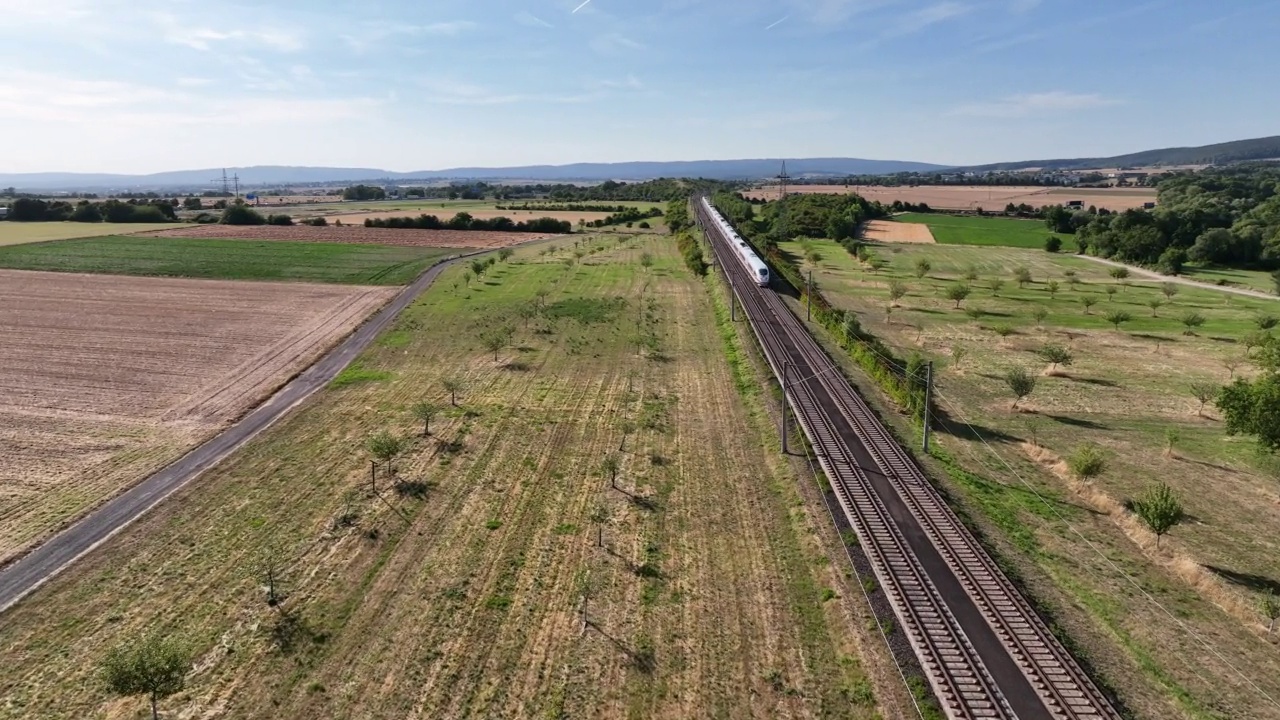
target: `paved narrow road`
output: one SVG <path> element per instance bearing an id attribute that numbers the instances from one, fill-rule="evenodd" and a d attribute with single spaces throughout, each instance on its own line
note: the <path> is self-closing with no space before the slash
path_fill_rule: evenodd
<path id="1" fill-rule="evenodd" d="M 227 429 L 170 465 L 147 478 L 0 570 L 0 612 L 4 611 L 65 569 L 72 563 L 104 542 L 176 491 L 222 460 L 325 385 L 347 366 L 403 310 L 434 282 L 443 269 L 462 258 L 487 252 L 483 251 L 459 256 L 431 267 L 374 316 L 267 400 Z"/>

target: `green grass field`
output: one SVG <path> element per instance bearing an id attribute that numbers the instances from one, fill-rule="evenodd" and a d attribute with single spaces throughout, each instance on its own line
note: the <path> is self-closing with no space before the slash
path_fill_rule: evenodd
<path id="1" fill-rule="evenodd" d="M 122 224 L 55 222 L 19 222 L 5 221 L 0 223 L 0 247 L 37 242 L 88 237 L 97 237 L 116 234 L 143 232 L 171 228 L 174 224 Z"/>
<path id="2" fill-rule="evenodd" d="M 939 471 L 978 516 L 997 527 L 1023 560 L 1027 576 L 1051 578 L 1064 626 L 1088 628 L 1077 635 L 1111 638 L 1087 651 L 1140 717 L 1228 718 L 1272 716 L 1270 704 L 1257 693 L 1229 690 L 1240 674 L 1218 663 L 1212 653 L 1186 643 L 1190 633 L 1214 638 L 1215 649 L 1268 693 L 1280 693 L 1280 681 L 1268 670 L 1275 654 L 1257 603 L 1280 579 L 1280 563 L 1271 540 L 1280 530 L 1275 510 L 1278 463 L 1257 453 L 1251 437 L 1229 437 L 1211 397 L 1201 406 L 1196 387 L 1213 392 L 1232 378 L 1256 374 L 1245 339 L 1261 315 L 1280 316 L 1280 302 L 1176 284 L 1167 298 L 1160 279 L 1110 277 L 1111 268 L 1071 255 L 1016 248 L 894 244 L 872 250 L 889 264 L 876 272 L 831 241 L 781 244 L 837 307 L 856 312 L 863 326 L 904 358 L 917 354 L 933 361 L 940 408 L 935 440 L 965 473 Z M 1124 507 L 1157 482 L 1169 484 L 1190 517 L 1159 544 Z M 1082 485 L 1069 479 L 1060 461 L 1086 442 L 1101 446 L 1108 466 L 1102 475 Z M 1019 367 L 1036 379 L 1033 391 L 1015 407 L 1005 375 Z M 1049 344 L 1065 347 L 1073 362 L 1052 369 L 1039 353 Z M 1163 609 L 1138 596 L 1116 566 L 1160 599 Z M 958 303 L 947 290 L 962 283 L 970 292 Z M 1026 267 L 1032 279 L 1021 288 L 1013 273 Z M 1204 323 L 1189 329 L 1181 320 L 1194 312 Z M 1167 623 L 1166 609 L 1189 629 Z M 895 284 L 906 293 L 894 301 L 889 288 Z M 811 250 L 819 254 L 815 263 L 802 259 Z"/>
<path id="3" fill-rule="evenodd" d="M 992 217 L 961 216 L 926 213 L 908 213 L 893 217 L 894 221 L 927 224 L 939 244 L 954 245 L 1000 246 L 1042 249 L 1047 237 L 1055 235 L 1063 240 L 1063 249 L 1069 251 L 1075 248 L 1073 239 L 1069 236 L 1050 232 L 1042 221 Z"/>
<path id="4" fill-rule="evenodd" d="M 326 282 L 375 285 L 405 285 L 441 257 L 457 253 L 456 249 L 399 247 L 328 243 L 264 242 L 241 240 L 112 236 L 0 247 L 0 267 L 10 269 L 216 279 Z"/>

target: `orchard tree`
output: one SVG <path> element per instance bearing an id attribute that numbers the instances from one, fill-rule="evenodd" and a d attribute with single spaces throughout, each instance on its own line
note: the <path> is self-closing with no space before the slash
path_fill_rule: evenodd
<path id="1" fill-rule="evenodd" d="M 1147 301 L 1147 305 L 1151 308 L 1152 312 L 1152 317 L 1158 317 L 1158 310 L 1165 302 L 1159 298 L 1153 298 Z"/>
<path id="2" fill-rule="evenodd" d="M 1195 336 L 1195 329 L 1203 325 L 1205 321 L 1205 317 L 1199 313 L 1194 311 L 1185 313 L 1180 317 L 1180 321 L 1185 327 L 1183 334 L 1189 336 Z"/>
<path id="3" fill-rule="evenodd" d="M 961 304 L 970 294 L 970 289 L 968 285 L 962 284 L 953 284 L 947 288 L 946 297 L 955 302 L 955 308 L 960 308 Z"/>
<path id="4" fill-rule="evenodd" d="M 102 662 L 100 670 L 102 679 L 110 692 L 122 696 L 146 695 L 149 699 L 152 719 L 158 720 L 158 702 L 184 689 L 186 674 L 190 671 L 192 663 L 190 651 L 180 643 L 153 634 L 138 640 L 127 642 L 110 650 Z"/>
<path id="5" fill-rule="evenodd" d="M 369 437 L 366 441 L 366 447 L 369 453 L 377 460 L 386 464 L 388 469 L 388 474 L 394 477 L 393 461 L 405 448 L 405 443 L 403 439 L 387 431 L 383 430 Z"/>
<path id="6" fill-rule="evenodd" d="M 486 331 L 481 334 L 481 340 L 484 347 L 494 355 L 494 363 L 498 362 L 499 358 L 499 352 L 504 348 L 511 338 L 513 334 L 513 330 L 508 326 L 497 327 Z"/>
<path id="7" fill-rule="evenodd" d="M 1006 384 L 1015 397 L 1010 409 L 1016 409 L 1020 401 L 1033 392 L 1036 384 L 1036 379 L 1021 367 L 1015 367 L 1006 372 L 1004 379 Z"/>
<path id="8" fill-rule="evenodd" d="M 1073 476 L 1079 481 L 1086 482 L 1102 474 L 1106 469 L 1106 458 L 1101 448 L 1093 444 L 1085 444 L 1076 448 L 1067 459 L 1068 468 Z"/>
<path id="9" fill-rule="evenodd" d="M 605 456 L 601 463 L 601 472 L 610 479 L 611 487 L 616 490 L 618 489 L 616 479 L 621 466 L 618 456 L 614 454 L 610 454 Z"/>
<path id="10" fill-rule="evenodd" d="M 1052 280 L 1047 283 L 1046 288 L 1050 295 L 1052 300 L 1055 297 L 1060 287 L 1059 283 L 1055 280 Z"/>
<path id="11" fill-rule="evenodd" d="M 422 436 L 426 437 L 430 435 L 429 425 L 432 419 L 440 410 L 438 405 L 429 401 L 420 401 L 413 406 L 411 410 L 414 416 L 423 423 L 423 429 Z"/>
<path id="12" fill-rule="evenodd" d="M 441 380 L 441 384 L 444 390 L 450 394 L 450 403 L 453 407 L 457 407 L 457 395 L 463 390 L 463 383 L 459 378 L 453 377 L 447 377 Z"/>
<path id="13" fill-rule="evenodd" d="M 915 276 L 920 279 L 925 278 L 932 268 L 931 263 L 925 258 L 919 258 L 915 264 Z"/>
<path id="14" fill-rule="evenodd" d="M 1197 410 L 1197 416 L 1202 415 L 1205 404 L 1214 399 L 1219 393 L 1220 388 L 1210 383 L 1200 383 L 1191 383 L 1189 387 L 1191 395 L 1199 402 L 1199 406 Z"/>
<path id="15" fill-rule="evenodd" d="M 1126 267 L 1114 267 L 1109 270 L 1109 275 L 1118 282 L 1122 281 L 1130 277 L 1130 270 Z"/>
<path id="16" fill-rule="evenodd" d="M 1049 313 L 1047 309 L 1041 306 L 1037 306 L 1033 311 L 1032 314 L 1038 325 L 1042 326 Z"/>
<path id="17" fill-rule="evenodd" d="M 1170 282 L 1166 282 L 1161 285 L 1160 290 L 1168 302 L 1172 302 L 1172 298 L 1177 294 L 1179 289 L 1175 283 Z"/>
<path id="18" fill-rule="evenodd" d="M 1028 268 L 1024 267 L 1018 267 L 1013 271 L 1013 275 L 1020 288 L 1025 288 L 1026 285 L 1033 282 L 1032 274 Z"/>
<path id="19" fill-rule="evenodd" d="M 1107 312 L 1105 316 L 1106 320 L 1114 326 L 1117 332 L 1122 324 L 1131 320 L 1132 318 L 1131 314 L 1123 310 L 1112 310 Z"/>
<path id="20" fill-rule="evenodd" d="M 1079 300 L 1085 309 L 1085 314 L 1091 314 L 1090 311 L 1093 306 L 1097 303 L 1097 299 L 1089 295 L 1085 295 Z"/>
<path id="21" fill-rule="evenodd" d="M 1058 344 L 1051 343 L 1043 346 L 1035 352 L 1039 357 L 1050 364 L 1049 373 L 1052 374 L 1059 365 L 1070 365 L 1073 361 L 1073 354 L 1065 347 Z"/>
<path id="22" fill-rule="evenodd" d="M 901 298 L 906 295 L 909 289 L 906 284 L 898 280 L 891 280 L 888 285 L 888 294 L 892 304 L 896 305 Z"/>
<path id="23" fill-rule="evenodd" d="M 1003 279 L 999 278 L 993 278 L 988 282 L 993 296 L 998 297 L 1000 292 L 1004 285 Z"/>
<path id="24" fill-rule="evenodd" d="M 1184 520 L 1185 516 L 1183 507 L 1171 488 L 1167 484 L 1159 483 L 1148 490 L 1143 498 L 1134 500 L 1132 504 L 1135 513 L 1157 537 L 1157 549 L 1163 535 Z"/>

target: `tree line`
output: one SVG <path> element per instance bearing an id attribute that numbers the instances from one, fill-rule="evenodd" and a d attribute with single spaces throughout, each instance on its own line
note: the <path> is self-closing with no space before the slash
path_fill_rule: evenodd
<path id="1" fill-rule="evenodd" d="M 433 215 L 423 214 L 417 217 L 365 218 L 364 227 L 377 228 L 515 232 L 566 234 L 573 230 L 570 222 L 547 217 L 518 222 L 505 217 L 497 217 L 489 219 L 476 218 L 465 212 L 461 212 L 444 221 Z"/>
<path id="2" fill-rule="evenodd" d="M 1073 211 L 1058 206 L 1045 210 L 1045 223 L 1056 232 L 1075 234 L 1079 252 L 1154 267 L 1168 274 L 1177 274 L 1187 262 L 1242 268 L 1280 269 L 1280 169 L 1272 165 L 1253 164 L 1167 175 L 1158 185 L 1158 207 L 1152 210 L 1134 209 L 1118 213 Z"/>
<path id="3" fill-rule="evenodd" d="M 19 198 L 11 204 L 8 219 L 17 222 L 56 222 L 67 221 L 89 223 L 160 223 L 177 221 L 175 208 L 171 201 L 162 199 L 142 201 L 135 199 L 124 201 L 114 199 L 98 202 L 83 200 L 75 204 L 64 201 L 51 201 L 29 198 Z"/>

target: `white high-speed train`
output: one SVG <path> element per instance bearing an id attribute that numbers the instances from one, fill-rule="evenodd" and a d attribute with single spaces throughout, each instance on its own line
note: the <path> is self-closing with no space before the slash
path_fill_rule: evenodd
<path id="1" fill-rule="evenodd" d="M 737 259 L 755 280 L 758 286 L 765 287 L 770 284 L 770 273 L 768 267 L 756 254 L 745 240 L 741 238 L 733 228 L 710 203 L 708 198 L 704 197 L 700 200 L 707 214 L 717 225 L 724 237 L 728 239 Z"/>

